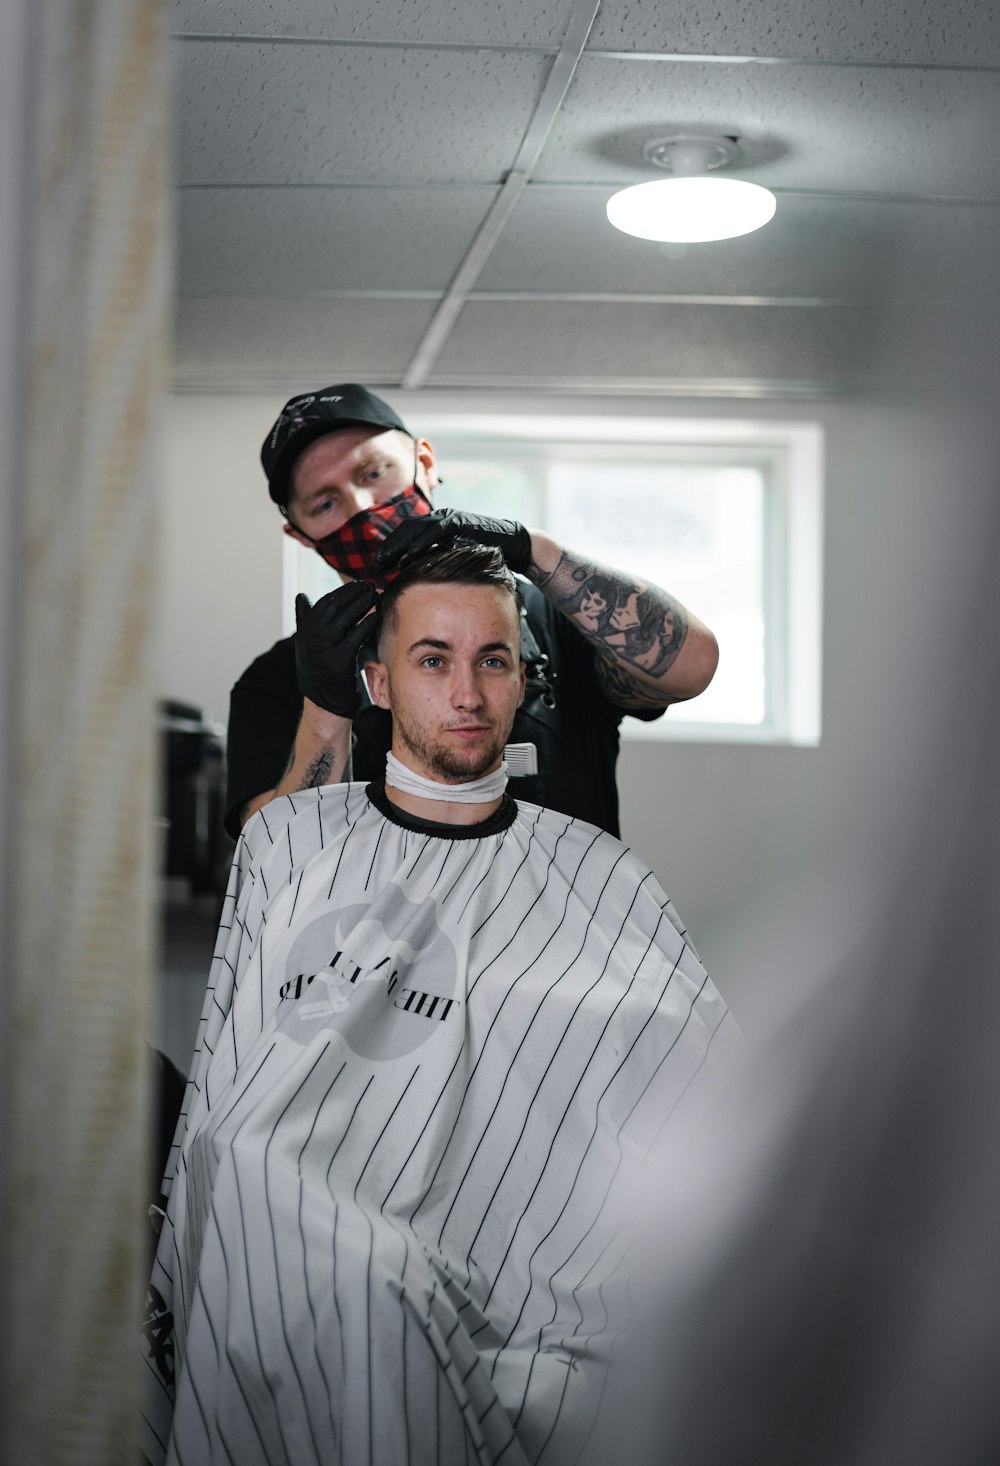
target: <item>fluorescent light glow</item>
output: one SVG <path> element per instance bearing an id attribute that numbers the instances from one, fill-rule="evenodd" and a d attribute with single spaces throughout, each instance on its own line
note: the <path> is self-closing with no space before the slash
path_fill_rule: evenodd
<path id="1" fill-rule="evenodd" d="M 775 214 L 776 202 L 773 193 L 759 185 L 739 180 L 702 176 L 687 176 L 653 181 L 629 187 L 616 193 L 607 203 L 607 217 L 613 226 L 633 236 L 664 242 L 690 243 L 725 239 L 752 232 L 767 223 Z"/>

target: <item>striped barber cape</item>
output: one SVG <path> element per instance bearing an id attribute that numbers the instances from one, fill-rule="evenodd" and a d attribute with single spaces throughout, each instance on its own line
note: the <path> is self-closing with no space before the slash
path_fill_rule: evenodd
<path id="1" fill-rule="evenodd" d="M 628 1317 L 628 1264 L 643 1168 L 680 1101 L 725 1067 L 739 1033 L 652 872 L 618 840 L 590 825 L 510 799 L 484 825 L 424 828 L 391 810 L 380 787 L 348 784 L 307 791 L 266 805 L 248 824 L 236 850 L 180 1125 L 165 1186 L 170 1195 L 150 1283 L 143 1331 L 145 1450 L 151 1462 L 275 1466 L 546 1462 L 578 1461 L 600 1410 L 607 1358 Z"/>

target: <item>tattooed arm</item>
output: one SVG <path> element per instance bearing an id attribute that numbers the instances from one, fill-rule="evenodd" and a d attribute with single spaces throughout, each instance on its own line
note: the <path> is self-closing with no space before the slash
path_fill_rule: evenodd
<path id="1" fill-rule="evenodd" d="M 660 588 L 619 571 L 576 556 L 539 531 L 532 531 L 529 577 L 595 647 L 599 680 L 608 699 L 618 707 L 638 710 L 658 707 L 697 696 L 710 684 L 718 662 L 718 645 L 712 632 L 680 602 Z"/>
<path id="2" fill-rule="evenodd" d="M 294 648 L 297 684 L 303 697 L 303 708 L 289 761 L 278 785 L 248 801 L 241 813 L 241 826 L 261 807 L 275 797 L 345 780 L 350 777 L 352 719 L 359 706 L 357 661 L 360 647 L 373 628 L 372 616 L 377 598 L 373 585 L 362 581 L 347 581 L 312 605 L 302 593 L 296 597 L 296 629 Z"/>
<path id="3" fill-rule="evenodd" d="M 276 787 L 250 799 L 240 812 L 240 825 L 244 825 L 255 812 L 276 797 L 331 783 L 342 782 L 350 777 L 352 720 L 326 711 L 306 697 L 295 741 L 285 772 Z"/>

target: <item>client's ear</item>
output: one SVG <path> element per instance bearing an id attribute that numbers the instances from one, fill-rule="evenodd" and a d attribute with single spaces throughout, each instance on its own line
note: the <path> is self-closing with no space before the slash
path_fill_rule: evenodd
<path id="1" fill-rule="evenodd" d="M 373 703 L 378 707 L 389 710 L 390 706 L 388 695 L 388 674 L 385 664 L 377 661 L 368 661 L 364 667 L 364 674 Z"/>

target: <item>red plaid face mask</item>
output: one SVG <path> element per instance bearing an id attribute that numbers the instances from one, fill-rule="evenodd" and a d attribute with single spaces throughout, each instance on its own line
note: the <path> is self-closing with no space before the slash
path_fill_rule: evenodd
<path id="1" fill-rule="evenodd" d="M 430 501 L 415 484 L 383 503 L 358 512 L 334 532 L 314 542 L 315 549 L 332 568 L 354 579 L 364 580 L 381 589 L 399 574 L 398 570 L 386 572 L 376 565 L 376 552 L 392 531 L 410 517 L 428 515 L 431 510 Z"/>

